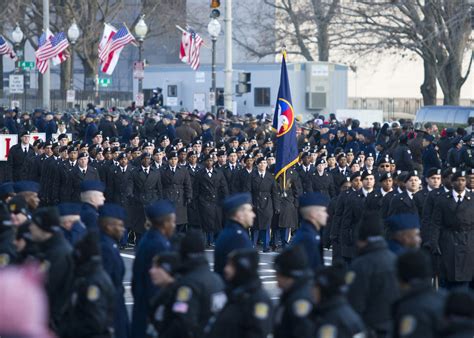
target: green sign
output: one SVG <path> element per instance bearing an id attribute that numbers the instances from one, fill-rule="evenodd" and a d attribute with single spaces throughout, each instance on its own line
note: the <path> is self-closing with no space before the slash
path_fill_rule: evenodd
<path id="1" fill-rule="evenodd" d="M 100 78 L 99 81 L 99 85 L 103 87 L 106 87 L 110 85 L 111 83 L 111 79 L 109 78 Z"/>
<path id="2" fill-rule="evenodd" d="M 26 71 L 33 70 L 35 67 L 35 62 L 33 61 L 19 61 L 18 63 L 18 67 L 21 68 Z"/>

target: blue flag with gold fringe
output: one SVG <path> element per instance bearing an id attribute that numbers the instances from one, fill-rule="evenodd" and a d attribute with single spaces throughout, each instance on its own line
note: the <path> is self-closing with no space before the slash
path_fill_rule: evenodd
<path id="1" fill-rule="evenodd" d="M 295 114 L 292 103 L 290 88 L 286 64 L 286 52 L 283 53 L 280 84 L 273 122 L 273 127 L 276 131 L 276 149 L 275 178 L 277 180 L 282 174 L 285 178 L 285 172 L 297 163 L 299 159 L 296 131 Z"/>

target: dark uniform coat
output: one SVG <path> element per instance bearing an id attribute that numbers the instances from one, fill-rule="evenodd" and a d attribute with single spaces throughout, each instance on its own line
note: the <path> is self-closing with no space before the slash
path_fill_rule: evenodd
<path id="1" fill-rule="evenodd" d="M 433 229 L 431 243 L 432 250 L 437 250 L 441 255 L 441 273 L 446 277 L 448 281 L 463 282 L 472 282 L 474 275 L 474 199 L 472 193 L 466 192 L 460 204 L 456 202 L 451 191 L 441 195 L 436 201 L 433 216 Z"/>
<path id="2" fill-rule="evenodd" d="M 305 220 L 301 220 L 301 225 L 292 240 L 291 245 L 302 245 L 305 251 L 308 258 L 309 266 L 314 272 L 319 268 L 324 266 L 323 258 L 321 254 L 321 238 L 320 233 L 313 224 L 311 224 Z"/>
<path id="3" fill-rule="evenodd" d="M 88 164 L 85 175 L 82 171 L 78 166 L 74 167 L 70 172 L 70 178 L 69 182 L 71 182 L 71 192 L 70 197 L 71 195 L 70 201 L 75 203 L 80 202 L 80 186 L 82 181 L 89 180 L 93 180 L 100 181 L 99 175 L 97 169 L 89 165 Z"/>
<path id="4" fill-rule="evenodd" d="M 251 181 L 251 191 L 253 204 L 256 215 L 254 226 L 260 230 L 265 230 L 270 227 L 272 218 L 275 213 L 280 214 L 280 200 L 276 183 L 273 175 L 267 171 L 264 176 L 264 178 L 261 178 L 259 171 L 252 172 Z"/>
<path id="5" fill-rule="evenodd" d="M 300 180 L 303 190 L 303 194 L 314 191 L 312 189 L 312 176 L 315 170 L 314 166 L 310 165 L 309 168 L 304 168 L 302 164 L 296 168 L 297 173 L 299 174 Z"/>
<path id="6" fill-rule="evenodd" d="M 350 193 L 345 202 L 345 205 L 341 220 L 340 233 L 341 252 L 343 257 L 348 258 L 353 258 L 356 254 L 356 248 L 355 244 L 358 224 L 362 216 L 362 212 L 364 209 L 366 197 L 364 195 L 361 188 L 361 190 Z"/>
<path id="7" fill-rule="evenodd" d="M 207 168 L 203 168 L 196 176 L 194 181 L 193 194 L 196 201 L 200 216 L 200 223 L 204 232 L 216 232 L 221 229 L 223 216 L 221 207 L 221 203 L 228 194 L 227 184 L 221 171 L 217 171 L 214 167 L 210 178 L 207 172 Z"/>
<path id="8" fill-rule="evenodd" d="M 238 164 L 234 164 L 232 169 L 230 164 L 228 164 L 224 166 L 223 173 L 226 179 L 228 186 L 229 190 L 229 194 L 232 195 L 238 192 L 238 190 L 236 190 L 235 179 L 236 181 L 237 173 L 243 168 Z"/>
<path id="9" fill-rule="evenodd" d="M 253 171 L 249 173 L 247 169 L 243 167 L 235 173 L 235 175 L 233 183 L 234 184 L 233 189 L 233 193 L 246 192 L 250 192 L 251 190 L 251 176 L 254 170 Z"/>
<path id="10" fill-rule="evenodd" d="M 198 207 L 197 202 L 198 201 L 193 198 L 189 204 L 187 204 L 187 206 L 188 224 L 192 226 L 199 226 L 200 224 L 199 210 Z M 195 178 L 198 173 L 202 168 L 202 166 L 198 164 L 193 168 L 188 164 L 186 167 L 189 173 L 190 178 L 192 187 L 195 187 Z"/>
<path id="11" fill-rule="evenodd" d="M 94 206 L 88 203 L 82 203 L 80 214 L 81 221 L 82 221 L 88 230 L 98 230 L 98 215 L 99 217 L 98 211 Z"/>
<path id="12" fill-rule="evenodd" d="M 321 193 L 325 195 L 329 198 L 336 196 L 336 191 L 334 183 L 333 175 L 329 174 L 330 173 L 324 172 L 321 176 L 316 169 L 312 174 L 311 181 L 312 191 Z"/>
<path id="13" fill-rule="evenodd" d="M 388 211 L 387 216 L 398 214 L 407 213 L 419 215 L 418 206 L 423 207 L 419 204 L 416 203 L 420 203 L 420 199 L 415 199 L 416 194 L 413 194 L 413 198 L 409 198 L 408 192 L 404 191 L 403 193 L 399 194 L 392 199 Z"/>
<path id="14" fill-rule="evenodd" d="M 347 202 L 352 192 L 355 192 L 355 190 L 351 188 L 339 194 L 337 199 L 334 213 L 331 226 L 330 233 L 330 240 L 333 246 L 333 259 L 342 257 L 342 252 L 341 229 L 344 212 Z"/>
<path id="15" fill-rule="evenodd" d="M 411 152 L 407 145 L 403 144 L 399 144 L 395 149 L 393 153 L 393 158 L 395 161 L 397 166 L 397 170 L 406 171 L 410 171 L 414 170 L 414 166 L 415 164 L 413 160 Z"/>
<path id="16" fill-rule="evenodd" d="M 176 211 L 176 225 L 184 224 L 188 223 L 187 210 L 187 204 L 191 202 L 193 195 L 192 190 L 191 179 L 188 170 L 179 166 L 176 167 L 175 171 L 174 173 L 168 165 L 161 168 L 161 179 L 163 195 L 163 199 L 166 199 L 170 201 L 175 205 Z"/>
<path id="17" fill-rule="evenodd" d="M 282 183 L 277 182 L 277 186 L 279 194 L 279 198 L 281 203 L 280 208 L 280 213 L 273 216 L 273 222 L 275 222 L 278 227 L 283 228 L 296 229 L 298 225 L 298 217 L 299 197 L 303 191 L 299 175 L 297 173 L 295 169 L 291 169 L 286 172 L 286 191 L 283 191 Z M 273 226 L 271 227 L 275 228 L 277 227 Z"/>
<path id="18" fill-rule="evenodd" d="M 28 158 L 34 157 L 35 154 L 32 146 L 29 145 L 27 153 L 24 152 L 22 148 L 21 142 L 11 147 L 9 151 L 7 160 L 8 168 L 11 174 L 12 180 L 15 181 L 27 180 L 28 176 L 28 172 L 25 169 L 28 167 L 24 165 Z"/>

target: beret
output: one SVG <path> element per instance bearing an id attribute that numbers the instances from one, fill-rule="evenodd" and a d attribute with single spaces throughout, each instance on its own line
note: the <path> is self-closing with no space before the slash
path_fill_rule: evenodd
<path id="1" fill-rule="evenodd" d="M 176 211 L 174 206 L 170 201 L 166 200 L 158 200 L 147 206 L 145 210 L 146 216 L 150 219 L 154 219 L 167 215 L 175 213 Z"/>
<path id="2" fill-rule="evenodd" d="M 317 158 L 316 162 L 315 163 L 316 166 L 321 164 L 325 164 L 327 163 L 325 159 L 323 158 Z"/>
<path id="3" fill-rule="evenodd" d="M 90 155 L 86 152 L 81 152 L 80 154 L 79 152 L 78 159 L 84 158 L 88 158 L 89 156 Z"/>
<path id="4" fill-rule="evenodd" d="M 27 130 L 23 131 L 22 131 L 19 136 L 20 136 L 20 138 L 27 135 L 30 135 L 30 132 Z"/>
<path id="5" fill-rule="evenodd" d="M 350 177 L 350 180 L 351 182 L 358 177 L 361 177 L 361 172 L 359 171 L 352 173 Z"/>
<path id="6" fill-rule="evenodd" d="M 403 181 L 406 183 L 411 177 L 420 177 L 418 176 L 418 172 L 417 170 L 413 170 L 408 172 L 407 172 L 406 176 L 405 176 Z"/>
<path id="7" fill-rule="evenodd" d="M 14 189 L 15 193 L 26 192 L 34 192 L 38 193 L 40 188 L 40 186 L 37 182 L 31 181 L 19 181 L 15 183 L 14 184 Z"/>
<path id="8" fill-rule="evenodd" d="M 309 193 L 302 195 L 299 200 L 300 207 L 315 206 L 326 206 L 326 208 L 329 204 L 329 198 L 325 195 L 318 192 L 309 192 Z"/>
<path id="9" fill-rule="evenodd" d="M 80 214 L 81 208 L 81 204 L 77 203 L 62 203 L 58 205 L 59 216 L 79 215 Z"/>
<path id="10" fill-rule="evenodd" d="M 311 156 L 310 152 L 305 151 L 305 152 L 302 153 L 300 157 L 302 159 L 303 159 L 308 156 Z"/>
<path id="11" fill-rule="evenodd" d="M 80 186 L 80 190 L 81 192 L 94 191 L 104 192 L 105 191 L 105 187 L 103 183 L 101 181 L 91 180 L 85 180 L 81 182 Z"/>
<path id="12" fill-rule="evenodd" d="M 452 167 L 448 168 L 447 168 L 443 170 L 442 175 L 443 178 L 447 178 L 449 175 L 454 174 L 457 170 L 456 168 Z"/>
<path id="13" fill-rule="evenodd" d="M 266 158 L 262 157 L 258 157 L 260 158 L 257 158 L 256 163 L 256 165 L 260 164 L 262 161 L 266 161 Z"/>
<path id="14" fill-rule="evenodd" d="M 127 158 L 127 154 L 123 152 L 119 154 L 117 158 L 118 160 L 122 159 Z"/>
<path id="15" fill-rule="evenodd" d="M 382 182 L 390 178 L 393 178 L 393 175 L 389 172 L 385 172 L 387 173 L 382 174 L 379 179 L 379 182 Z"/>
<path id="16" fill-rule="evenodd" d="M 386 219 L 387 224 L 391 232 L 404 231 L 402 230 L 415 229 L 420 228 L 420 222 L 419 217 L 415 214 L 405 213 L 407 214 L 396 214 L 391 216 Z"/>
<path id="17" fill-rule="evenodd" d="M 431 177 L 435 175 L 441 175 L 441 169 L 434 167 L 432 168 L 430 168 L 427 172 L 426 176 L 427 178 Z"/>
<path id="18" fill-rule="evenodd" d="M 247 161 L 249 159 L 253 159 L 253 155 L 251 154 L 247 154 L 246 156 L 245 154 L 244 161 Z"/>
<path id="19" fill-rule="evenodd" d="M 374 172 L 371 170 L 364 170 L 361 175 L 362 180 L 363 180 L 369 176 L 374 176 Z"/>
<path id="20" fill-rule="evenodd" d="M 458 170 L 452 175 L 451 180 L 451 181 L 455 181 L 459 178 L 461 177 L 465 177 L 466 175 L 466 171 L 462 170 Z"/>
<path id="21" fill-rule="evenodd" d="M 198 153 L 196 151 L 192 150 L 193 151 L 188 152 L 187 156 L 188 158 L 192 156 L 198 156 Z"/>
<path id="22" fill-rule="evenodd" d="M 142 160 L 146 158 L 151 158 L 151 157 L 150 153 L 147 152 L 143 152 L 143 154 L 141 154 L 141 158 L 140 156 L 141 160 Z"/>
<path id="23" fill-rule="evenodd" d="M 107 217 L 119 219 L 123 221 L 127 220 L 126 219 L 126 213 L 124 208 L 119 205 L 111 203 L 107 203 L 105 204 L 99 208 L 99 218 L 102 218 Z"/>
<path id="24" fill-rule="evenodd" d="M 166 156 L 169 158 L 179 157 L 178 156 L 178 152 L 176 151 L 172 151 Z"/>
<path id="25" fill-rule="evenodd" d="M 236 194 L 229 197 L 224 200 L 223 205 L 223 210 L 225 213 L 229 213 L 234 210 L 245 204 L 252 204 L 252 200 L 251 195 L 250 193 L 239 193 L 241 194 Z"/>

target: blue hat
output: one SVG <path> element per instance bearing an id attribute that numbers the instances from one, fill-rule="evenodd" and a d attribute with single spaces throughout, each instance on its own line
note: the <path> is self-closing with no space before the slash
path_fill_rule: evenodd
<path id="1" fill-rule="evenodd" d="M 245 204 L 251 204 L 252 202 L 251 194 L 249 193 L 241 193 L 230 196 L 224 200 L 223 205 L 223 210 L 225 213 L 229 213 L 236 209 Z"/>
<path id="2" fill-rule="evenodd" d="M 103 192 L 105 191 L 105 187 L 103 183 L 101 181 L 91 180 L 86 180 L 81 182 L 80 189 L 81 192 L 92 191 L 96 191 Z"/>
<path id="3" fill-rule="evenodd" d="M 40 188 L 40 186 L 37 182 L 31 181 L 19 181 L 15 183 L 14 184 L 14 189 L 15 193 L 26 192 L 34 192 L 38 193 Z"/>
<path id="4" fill-rule="evenodd" d="M 387 218 L 387 224 L 391 232 L 396 232 L 405 230 L 414 229 L 420 228 L 420 222 L 419 217 L 415 214 L 405 213 L 407 214 L 396 214 L 391 216 Z"/>
<path id="5" fill-rule="evenodd" d="M 59 215 L 62 216 L 79 215 L 81 210 L 81 204 L 77 203 L 62 203 L 58 205 L 58 207 Z"/>
<path id="6" fill-rule="evenodd" d="M 158 200 L 147 206 L 145 210 L 146 216 L 150 219 L 154 219 L 167 215 L 171 214 L 176 212 L 174 205 L 169 201 L 167 200 Z"/>
<path id="7" fill-rule="evenodd" d="M 9 194 L 14 193 L 14 186 L 13 182 L 5 182 L 0 185 L 0 196 L 3 196 Z"/>
<path id="8" fill-rule="evenodd" d="M 111 203 L 107 203 L 105 204 L 99 208 L 99 218 L 107 217 L 119 219 L 123 221 L 127 220 L 126 219 L 126 213 L 124 208 L 119 205 Z"/>
<path id="9" fill-rule="evenodd" d="M 311 192 L 301 196 L 299 200 L 300 207 L 315 206 L 326 206 L 326 208 L 329 204 L 329 198 L 325 195 L 322 194 L 318 192 Z"/>

